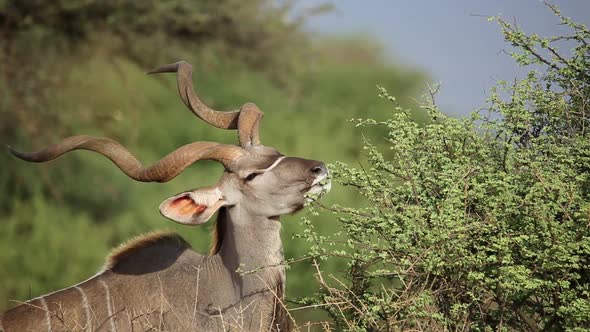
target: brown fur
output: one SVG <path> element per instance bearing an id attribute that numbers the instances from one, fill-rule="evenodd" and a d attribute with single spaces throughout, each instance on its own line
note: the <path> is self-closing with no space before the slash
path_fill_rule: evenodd
<path id="1" fill-rule="evenodd" d="M 169 244 L 178 245 L 182 247 L 189 248 L 191 247 L 179 234 L 171 232 L 157 231 L 139 235 L 127 241 L 112 251 L 107 257 L 102 270 L 104 271 L 115 268 L 119 263 L 135 253 L 145 248 L 158 244 Z"/>

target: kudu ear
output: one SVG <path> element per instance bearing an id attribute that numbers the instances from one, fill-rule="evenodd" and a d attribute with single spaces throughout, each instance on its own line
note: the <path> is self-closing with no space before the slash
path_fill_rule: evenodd
<path id="1" fill-rule="evenodd" d="M 187 225 L 196 225 L 205 223 L 220 207 L 226 204 L 221 191 L 218 187 L 209 187 L 186 192 L 173 196 L 164 201 L 159 207 L 161 214 L 167 218 L 179 223 Z"/>

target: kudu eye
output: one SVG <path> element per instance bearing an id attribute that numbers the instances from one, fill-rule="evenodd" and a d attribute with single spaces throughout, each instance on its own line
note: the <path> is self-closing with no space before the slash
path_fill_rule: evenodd
<path id="1" fill-rule="evenodd" d="M 253 172 L 255 173 L 250 173 L 250 174 L 246 176 L 244 180 L 248 182 L 249 181 L 251 181 L 259 175 L 260 173 Z"/>

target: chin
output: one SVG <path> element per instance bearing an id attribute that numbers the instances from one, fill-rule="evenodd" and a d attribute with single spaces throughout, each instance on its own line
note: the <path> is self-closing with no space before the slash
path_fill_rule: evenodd
<path id="1" fill-rule="evenodd" d="M 293 204 L 287 211 L 286 211 L 280 215 L 292 215 L 300 211 L 306 207 L 307 206 L 304 201 Z"/>
<path id="2" fill-rule="evenodd" d="M 293 209 L 289 214 L 290 215 L 294 214 L 302 210 L 306 205 L 304 203 L 300 203 L 302 204 L 298 205 L 295 207 Z"/>

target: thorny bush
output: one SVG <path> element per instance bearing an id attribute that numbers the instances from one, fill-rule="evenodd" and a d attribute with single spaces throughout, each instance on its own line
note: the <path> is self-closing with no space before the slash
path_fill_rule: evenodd
<path id="1" fill-rule="evenodd" d="M 310 255 L 314 258 L 320 290 L 314 297 L 300 299 L 300 303 L 324 309 L 331 317 L 324 328 L 347 331 L 392 331 L 409 330 L 432 331 L 582 331 L 590 327 L 590 137 L 588 133 L 590 102 L 590 31 L 563 16 L 556 7 L 548 5 L 562 23 L 570 28 L 571 35 L 549 38 L 526 34 L 519 28 L 497 17 L 505 39 L 515 48 L 512 55 L 520 65 L 534 65 L 533 70 L 523 79 L 510 84 L 502 81 L 493 89 L 485 110 L 480 110 L 463 119 L 447 117 L 436 106 L 432 89 L 421 106 L 430 113 L 431 123 L 421 126 L 410 120 L 408 111 L 397 106 L 395 98 L 382 88 L 380 96 L 391 101 L 396 111 L 388 121 L 379 122 L 369 119 L 354 120 L 357 127 L 368 128 L 379 126 L 387 128 L 386 147 L 366 140 L 363 146 L 369 160 L 358 168 L 339 163 L 333 167 L 333 177 L 339 184 L 350 187 L 366 199 L 366 207 L 330 207 L 338 217 L 342 233 L 330 236 L 318 234 L 305 216 L 303 222 L 308 228 L 301 236 L 313 243 Z M 348 266 L 342 276 L 321 272 L 322 261 L 343 258 Z M 556 45 L 573 45 L 572 53 L 561 54 Z"/>

